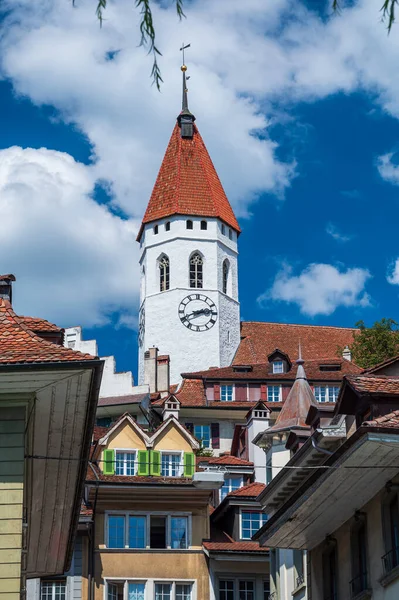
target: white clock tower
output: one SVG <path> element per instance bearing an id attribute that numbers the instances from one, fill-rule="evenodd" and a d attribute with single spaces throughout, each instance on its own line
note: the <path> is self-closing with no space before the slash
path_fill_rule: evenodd
<path id="1" fill-rule="evenodd" d="M 240 229 L 203 141 L 194 122 L 196 117 L 188 110 L 185 68 L 183 64 L 183 97 L 182 110 L 178 118 L 162 163 L 138 236 L 140 244 L 141 293 L 139 323 L 139 382 L 144 382 L 144 352 L 155 345 L 160 353 L 170 355 L 171 383 L 179 382 L 181 373 L 203 370 L 213 366 L 226 366 L 230 364 L 240 341 L 240 317 L 238 297 L 237 242 Z"/>

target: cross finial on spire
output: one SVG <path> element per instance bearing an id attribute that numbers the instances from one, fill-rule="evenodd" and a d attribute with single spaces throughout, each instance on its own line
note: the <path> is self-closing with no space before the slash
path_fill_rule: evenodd
<path id="1" fill-rule="evenodd" d="M 188 107 L 187 86 L 188 76 L 186 76 L 187 67 L 185 63 L 184 51 L 192 45 L 190 44 L 185 45 L 183 41 L 182 47 L 180 49 L 182 52 L 183 63 L 181 67 L 181 70 L 183 74 L 182 106 L 182 110 L 178 118 L 178 122 L 181 129 L 181 134 L 182 138 L 192 138 L 194 131 L 193 125 L 195 118 L 189 110 Z"/>

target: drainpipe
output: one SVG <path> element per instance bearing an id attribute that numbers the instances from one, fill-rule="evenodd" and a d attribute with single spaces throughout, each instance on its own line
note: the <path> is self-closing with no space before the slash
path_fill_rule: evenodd
<path id="1" fill-rule="evenodd" d="M 96 486 L 94 502 L 93 507 L 93 514 L 92 521 L 91 534 L 89 537 L 89 546 L 88 569 L 88 600 L 94 600 L 94 557 L 95 535 L 95 524 L 96 510 L 98 494 L 99 484 L 100 482 L 97 474 L 91 463 L 89 464 L 96 478 Z"/>

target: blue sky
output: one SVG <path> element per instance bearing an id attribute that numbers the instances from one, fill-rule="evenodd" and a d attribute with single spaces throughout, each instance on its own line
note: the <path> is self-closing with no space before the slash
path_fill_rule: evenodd
<path id="1" fill-rule="evenodd" d="M 319 3 L 320 13 L 308 10 L 316 5 L 284 0 L 249 0 L 248 14 L 239 0 L 190 2 L 186 21 L 178 23 L 170 6 L 155 11 L 163 54 L 161 65 L 165 81 L 161 95 L 149 83 L 151 60 L 137 45 L 137 18 L 128 0 L 110 6 L 103 29 L 98 28 L 90 1 L 79 3 L 76 10 L 61 0 L 30 2 L 9 2 L 1 44 L 1 74 L 0 209 L 3 216 L 1 271 L 16 273 L 15 308 L 20 313 L 41 316 L 64 326 L 83 325 L 85 339 L 96 337 L 101 355 L 116 354 L 118 370 L 137 370 L 136 327 L 138 296 L 137 250 L 135 236 L 179 109 L 181 87 L 177 39 L 188 39 L 193 44 L 187 57 L 190 71 L 190 107 L 240 221 L 240 296 L 243 319 L 351 326 L 361 318 L 368 324 L 383 317 L 397 318 L 399 275 L 398 221 L 399 95 L 396 73 L 399 56 L 399 34 L 395 26 L 389 38 L 379 21 L 376 0 L 366 0 L 344 9 L 340 17 L 331 17 L 327 4 Z M 108 53 L 120 50 L 110 62 Z"/>

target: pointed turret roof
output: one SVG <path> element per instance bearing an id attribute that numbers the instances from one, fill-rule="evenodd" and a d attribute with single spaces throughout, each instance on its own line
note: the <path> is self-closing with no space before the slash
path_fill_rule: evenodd
<path id="1" fill-rule="evenodd" d="M 194 123 L 195 118 L 188 108 L 186 67 L 183 63 L 181 68 L 183 75 L 182 108 L 173 131 L 148 205 L 137 238 L 139 242 L 145 224 L 174 215 L 181 215 L 219 218 L 239 234 L 241 230 L 198 129 Z"/>
<path id="2" fill-rule="evenodd" d="M 282 408 L 274 425 L 265 432 L 266 435 L 286 431 L 301 429 L 309 430 L 309 426 L 306 423 L 306 418 L 308 414 L 310 406 L 318 406 L 318 405 L 307 379 L 305 371 L 303 366 L 304 362 L 300 355 L 296 362 L 297 366 L 297 371 L 294 383 Z"/>

